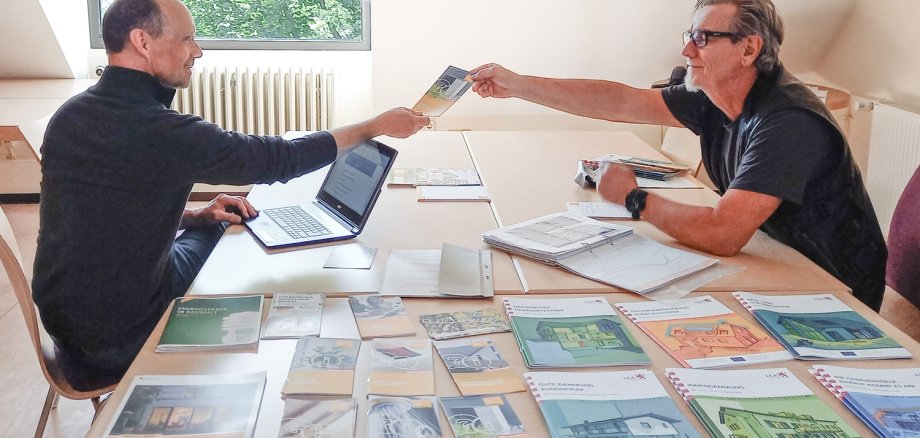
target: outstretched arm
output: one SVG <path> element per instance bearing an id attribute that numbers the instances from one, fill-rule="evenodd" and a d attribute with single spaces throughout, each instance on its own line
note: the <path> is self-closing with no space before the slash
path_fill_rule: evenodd
<path id="1" fill-rule="evenodd" d="M 507 98 L 516 97 L 572 114 L 598 119 L 621 122 L 652 124 L 671 126 L 682 126 L 672 114 L 665 104 L 660 91 L 656 89 L 637 89 L 621 83 L 600 80 L 578 79 L 558 79 L 519 75 L 499 65 L 489 63 L 469 71 L 473 83 L 473 90 L 483 97 Z"/>
<path id="2" fill-rule="evenodd" d="M 673 201 L 652 193 L 648 194 L 642 218 L 664 231 L 685 245 L 719 256 L 732 256 L 737 254 L 747 243 L 756 231 L 780 205 L 781 199 L 776 197 L 746 190 L 728 189 L 715 207 L 692 206 Z M 598 192 L 606 200 L 624 205 L 626 195 L 637 186 L 632 169 L 621 165 L 611 165 L 598 183 Z"/>
<path id="3" fill-rule="evenodd" d="M 384 135 L 400 138 L 408 137 L 430 123 L 429 117 L 405 108 L 394 108 L 368 120 L 328 131 L 335 139 L 338 150 L 340 156 L 361 142 L 377 136 Z"/>

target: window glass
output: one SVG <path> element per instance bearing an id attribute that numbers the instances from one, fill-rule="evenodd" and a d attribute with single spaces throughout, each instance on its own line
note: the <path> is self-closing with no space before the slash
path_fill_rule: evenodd
<path id="1" fill-rule="evenodd" d="M 287 49 L 310 50 L 369 50 L 369 0 L 185 0 L 197 26 L 197 39 L 203 49 Z M 103 48 L 101 33 L 101 18 L 114 0 L 89 0 L 90 29 L 93 48 Z"/>

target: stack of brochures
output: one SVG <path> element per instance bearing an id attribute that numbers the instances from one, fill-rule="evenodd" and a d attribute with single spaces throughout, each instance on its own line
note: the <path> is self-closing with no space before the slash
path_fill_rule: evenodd
<path id="1" fill-rule="evenodd" d="M 502 393 L 512 393 L 526 390 L 519 375 L 514 372 L 500 354 L 490 339 L 485 338 L 466 340 L 454 340 L 436 341 L 434 345 L 463 396 Z"/>
<path id="2" fill-rule="evenodd" d="M 334 438 L 353 438 L 355 434 L 355 428 L 357 408 L 356 400 L 352 398 L 336 399 L 306 398 L 285 398 L 284 405 L 284 411 L 278 438 L 294 438 L 311 437 Z"/>
<path id="3" fill-rule="evenodd" d="M 360 340 L 348 339 L 308 337 L 303 337 L 298 342 L 291 363 L 287 379 L 281 392 L 286 396 L 295 395 L 345 395 L 350 396 L 353 392 L 353 386 L 356 362 L 360 346 Z"/>
<path id="4" fill-rule="evenodd" d="M 482 184 L 478 174 L 475 169 L 422 168 L 393 168 L 389 176 L 388 182 L 388 186 L 404 186 L 408 187 L 429 186 L 477 186 Z"/>
<path id="5" fill-rule="evenodd" d="M 493 333 L 506 332 L 511 331 L 510 323 L 495 309 L 487 308 L 476 310 L 423 315 L 419 316 L 419 320 L 432 339 L 439 340 Z"/>
<path id="6" fill-rule="evenodd" d="M 833 295 L 829 294 L 805 295 L 760 295 L 744 292 L 732 293 L 758 321 L 798 359 L 875 359 L 909 358 L 913 355 L 893 339 Z"/>
<path id="7" fill-rule="evenodd" d="M 649 358 L 603 296 L 573 298 L 552 298 L 546 299 L 505 297 L 503 302 L 527 367 L 586 367 L 643 364 L 650 363 Z"/>
<path id="8" fill-rule="evenodd" d="M 864 423 L 880 437 L 913 437 L 920 436 L 917 425 L 920 418 L 920 368 L 892 369 L 861 369 L 847 368 L 828 365 L 816 365 L 809 370 L 818 380 Z"/>
<path id="9" fill-rule="evenodd" d="M 262 295 L 231 297 L 180 297 L 175 300 L 169 318 L 156 348 L 156 352 L 170 352 L 243 348 L 252 347 L 258 344 L 261 322 L 263 299 Z"/>
<path id="10" fill-rule="evenodd" d="M 319 335 L 320 331 L 324 298 L 324 294 L 314 294 L 305 293 L 301 294 L 273 294 L 267 320 L 263 328 L 262 339 L 275 339 L 296 338 Z"/>
<path id="11" fill-rule="evenodd" d="M 572 213 L 556 213 L 483 233 L 483 238 L 486 243 L 512 253 L 518 254 L 560 267 L 582 276 L 641 294 L 646 294 L 678 280 L 686 278 L 688 282 L 684 287 L 686 293 L 708 281 L 705 275 L 692 275 L 716 264 L 718 260 L 687 251 L 667 246 L 633 233 L 631 228 L 620 225 L 602 222 Z"/>
<path id="12" fill-rule="evenodd" d="M 438 399 L 432 396 L 394 397 L 384 397 L 369 395 L 368 399 L 367 422 L 366 426 L 368 438 L 407 438 L 411 437 L 428 438 L 438 438 L 443 437 L 438 414 Z"/>
<path id="13" fill-rule="evenodd" d="M 710 434 L 715 438 L 749 437 L 776 438 L 798 436 L 820 436 L 840 438 L 856 438 L 861 436 L 835 413 L 804 384 L 786 368 L 739 370 L 707 370 L 667 368 L 666 372 L 669 379 Z"/>
<path id="14" fill-rule="evenodd" d="M 172 436 L 221 437 L 253 437 L 257 418 L 266 380 L 266 372 L 237 375 L 230 374 L 212 375 L 140 375 L 134 377 L 104 436 L 109 437 Z"/>
<path id="15" fill-rule="evenodd" d="M 684 367 L 697 368 L 714 368 L 792 359 L 791 354 L 756 323 L 746 321 L 712 296 L 686 298 L 665 303 L 656 301 L 641 301 L 618 303 L 614 305 Z"/>
<path id="16" fill-rule="evenodd" d="M 392 296 L 385 297 L 378 294 L 352 295 L 347 298 L 356 321 L 362 339 L 366 339 L 382 337 L 394 337 L 415 335 L 415 328 L 407 313 L 400 297 Z"/>
<path id="17" fill-rule="evenodd" d="M 674 437 L 695 438 L 700 436 L 675 404 L 651 370 L 639 370 L 616 372 L 529 372 L 524 375 L 538 404 L 552 438 L 589 437 Z M 604 435 L 600 431 L 611 432 Z"/>
<path id="18" fill-rule="evenodd" d="M 500 394 L 464 397 L 439 397 L 441 406 L 456 437 L 526 437 L 523 424 L 514 411 L 505 396 Z"/>

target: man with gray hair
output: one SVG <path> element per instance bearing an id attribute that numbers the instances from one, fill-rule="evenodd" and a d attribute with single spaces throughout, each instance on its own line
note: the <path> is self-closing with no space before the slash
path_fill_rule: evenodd
<path id="1" fill-rule="evenodd" d="M 174 297 L 183 296 L 229 223 L 237 223 L 258 214 L 245 198 L 222 195 L 202 209 L 184 209 L 194 182 L 236 185 L 285 181 L 325 166 L 367 139 L 381 135 L 408 137 L 430 122 L 428 117 L 404 108 L 395 108 L 369 120 L 292 140 L 274 136 L 253 136 L 225 130 L 198 117 L 169 110 L 176 89 L 189 86 L 192 65 L 203 54 L 195 39 L 195 26 L 189 10 L 178 0 L 117 0 L 107 9 L 102 28 L 109 64 L 97 84 L 66 102 L 49 122 L 42 147 L 43 156 L 40 224 L 33 282 L 33 296 L 45 328 L 52 337 L 69 384 L 78 389 L 95 389 L 119 380 Z M 185 232 L 176 238 L 178 228 Z"/>
<path id="2" fill-rule="evenodd" d="M 637 89 L 617 82 L 579 79 L 555 79 L 519 75 L 498 65 L 487 64 L 472 70 L 473 90 L 485 97 L 517 97 L 576 115 L 613 121 L 686 127 L 700 136 L 703 164 L 722 197 L 713 208 L 682 204 L 637 188 L 632 172 L 624 166 L 610 166 L 597 188 L 603 199 L 625 205 L 635 218 L 641 217 L 690 247 L 725 257 L 739 253 L 758 228 L 804 254 L 853 290 L 855 296 L 877 312 L 882 303 L 887 252 L 878 222 L 845 137 L 826 107 L 808 88 L 786 71 L 779 60 L 779 48 L 783 40 L 783 23 L 771 0 L 698 0 L 689 30 L 683 33 L 687 73 L 684 84 L 661 89 Z"/>

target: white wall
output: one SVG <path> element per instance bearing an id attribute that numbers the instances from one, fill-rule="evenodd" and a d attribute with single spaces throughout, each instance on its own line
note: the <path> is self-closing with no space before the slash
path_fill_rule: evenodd
<path id="1" fill-rule="evenodd" d="M 38 0 L 0 0 L 0 8 L 3 12 L 0 16 L 0 72 L 0 78 L 72 78 L 73 74 L 61 46 L 41 5 Z M 69 0 L 76 3 L 86 4 L 78 0 Z M 81 56 L 78 52 L 75 56 Z"/>
<path id="2" fill-rule="evenodd" d="M 69 66 L 72 77 L 87 78 L 87 59 L 86 54 L 90 47 L 89 36 L 88 14 L 86 1 L 72 0 L 39 0 L 51 27 Z"/>

